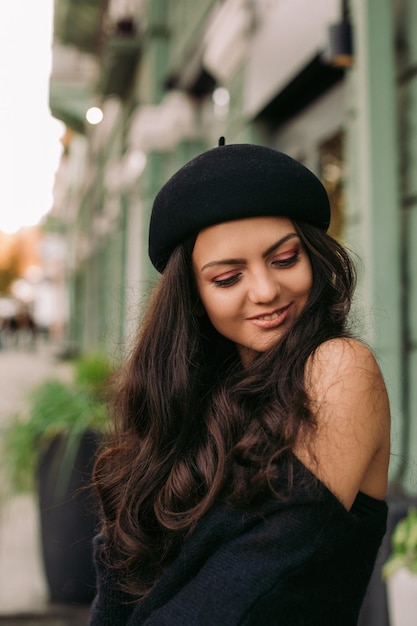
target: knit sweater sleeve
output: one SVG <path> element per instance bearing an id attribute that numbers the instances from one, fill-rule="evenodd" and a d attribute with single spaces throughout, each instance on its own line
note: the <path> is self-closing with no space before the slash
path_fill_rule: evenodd
<path id="1" fill-rule="evenodd" d="M 272 499 L 258 512 L 247 512 L 220 505 L 206 515 L 183 545 L 177 557 L 167 568 L 146 598 L 136 604 L 118 589 L 114 572 L 107 571 L 100 556 L 103 545 L 101 536 L 95 538 L 95 558 L 97 570 L 97 595 L 92 608 L 89 626 L 294 626 L 356 626 L 361 605 L 386 527 L 387 509 L 385 502 L 375 501 L 372 507 L 346 509 L 324 485 L 317 485 L 316 489 L 304 491 L 300 489 L 283 501 Z"/>
<path id="2" fill-rule="evenodd" d="M 361 603 L 367 586 L 384 529 L 376 532 L 374 523 L 353 518 L 333 497 L 318 501 L 302 501 L 268 512 L 261 519 L 234 512 L 216 512 L 201 526 L 173 564 L 162 577 L 148 598 L 136 607 L 128 622 L 128 626 L 213 626 L 290 626 L 356 626 Z"/>
<path id="3" fill-rule="evenodd" d="M 117 587 L 115 573 L 107 569 L 104 564 L 101 556 L 104 545 L 104 540 L 101 534 L 95 537 L 93 541 L 94 553 L 94 560 L 96 572 L 96 595 L 91 608 L 90 617 L 88 626 L 125 626 L 133 610 L 134 606 L 131 598 Z"/>

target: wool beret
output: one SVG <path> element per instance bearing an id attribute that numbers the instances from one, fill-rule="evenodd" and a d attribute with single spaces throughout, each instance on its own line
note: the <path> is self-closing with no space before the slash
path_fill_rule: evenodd
<path id="1" fill-rule="evenodd" d="M 154 200 L 150 221 L 149 238 L 149 256 L 153 265 L 159 272 L 163 272 L 169 258 L 175 248 L 189 237 L 196 234 L 205 227 L 228 221 L 253 217 L 270 216 L 279 216 L 309 223 L 327 231 L 330 220 L 330 208 L 328 196 L 321 182 L 311 171 L 288 155 L 264 146 L 249 144 L 229 144 L 216 147 L 201 154 L 182 167 L 164 184 Z"/>

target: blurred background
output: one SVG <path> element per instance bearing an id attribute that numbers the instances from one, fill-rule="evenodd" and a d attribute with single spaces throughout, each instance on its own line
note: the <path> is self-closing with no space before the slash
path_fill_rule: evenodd
<path id="1" fill-rule="evenodd" d="M 113 368 L 123 356 L 140 321 L 142 307 L 157 276 L 147 257 L 147 228 L 153 197 L 170 175 L 193 156 L 216 145 L 222 134 L 228 143 L 260 143 L 288 153 L 312 169 L 325 184 L 332 202 L 332 233 L 358 256 L 359 283 L 355 305 L 358 330 L 374 349 L 386 379 L 392 405 L 393 427 L 389 531 L 361 616 L 360 626 L 389 626 L 387 594 L 379 569 L 388 553 L 391 530 L 417 497 L 417 0 L 71 0 L 22 0 L 2 9 L 0 158 L 3 197 L 0 211 L 0 421 L 2 441 L 8 442 L 11 422 L 29 422 L 36 403 L 30 393 L 52 378 L 79 394 L 87 389 L 84 376 L 86 359 L 92 379 Z M 93 572 L 83 584 L 90 591 L 61 594 L 65 582 L 52 589 L 58 575 L 49 573 L 44 551 L 57 552 L 63 561 L 58 538 L 52 548 L 44 548 L 39 488 L 16 489 L 5 462 L 0 499 L 0 624 L 85 624 L 94 584 Z M 75 427 L 70 420 L 62 429 L 66 437 L 92 429 L 90 423 Z M 97 389 L 88 386 L 90 404 Z M 89 542 L 90 529 L 81 536 Z"/>

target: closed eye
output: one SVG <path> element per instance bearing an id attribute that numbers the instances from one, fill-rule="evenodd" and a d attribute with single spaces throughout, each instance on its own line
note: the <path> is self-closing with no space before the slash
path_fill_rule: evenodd
<path id="1" fill-rule="evenodd" d="M 224 278 L 216 278 L 212 279 L 212 282 L 215 287 L 228 287 L 233 285 L 238 282 L 241 276 L 241 275 L 240 271 L 239 273 L 228 276 Z"/>
<path id="2" fill-rule="evenodd" d="M 297 253 L 288 257 L 281 258 L 275 259 L 272 261 L 272 265 L 279 268 L 286 268 L 291 267 L 297 263 L 300 259 L 300 256 L 298 252 Z"/>

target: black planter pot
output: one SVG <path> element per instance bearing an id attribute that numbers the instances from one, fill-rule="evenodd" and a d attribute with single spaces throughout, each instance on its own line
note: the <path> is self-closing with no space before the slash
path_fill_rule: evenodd
<path id="1" fill-rule="evenodd" d="M 77 442 L 73 454 L 68 454 L 68 437 L 61 435 L 56 436 L 40 459 L 38 470 L 41 546 L 45 574 L 51 601 L 64 604 L 89 604 L 94 596 L 95 579 L 92 550 L 92 539 L 96 531 L 97 523 L 97 503 L 92 489 L 89 485 L 93 466 L 98 447 L 98 438 L 93 432 L 86 432 Z M 68 465 L 68 471 L 62 466 L 65 461 Z"/>

